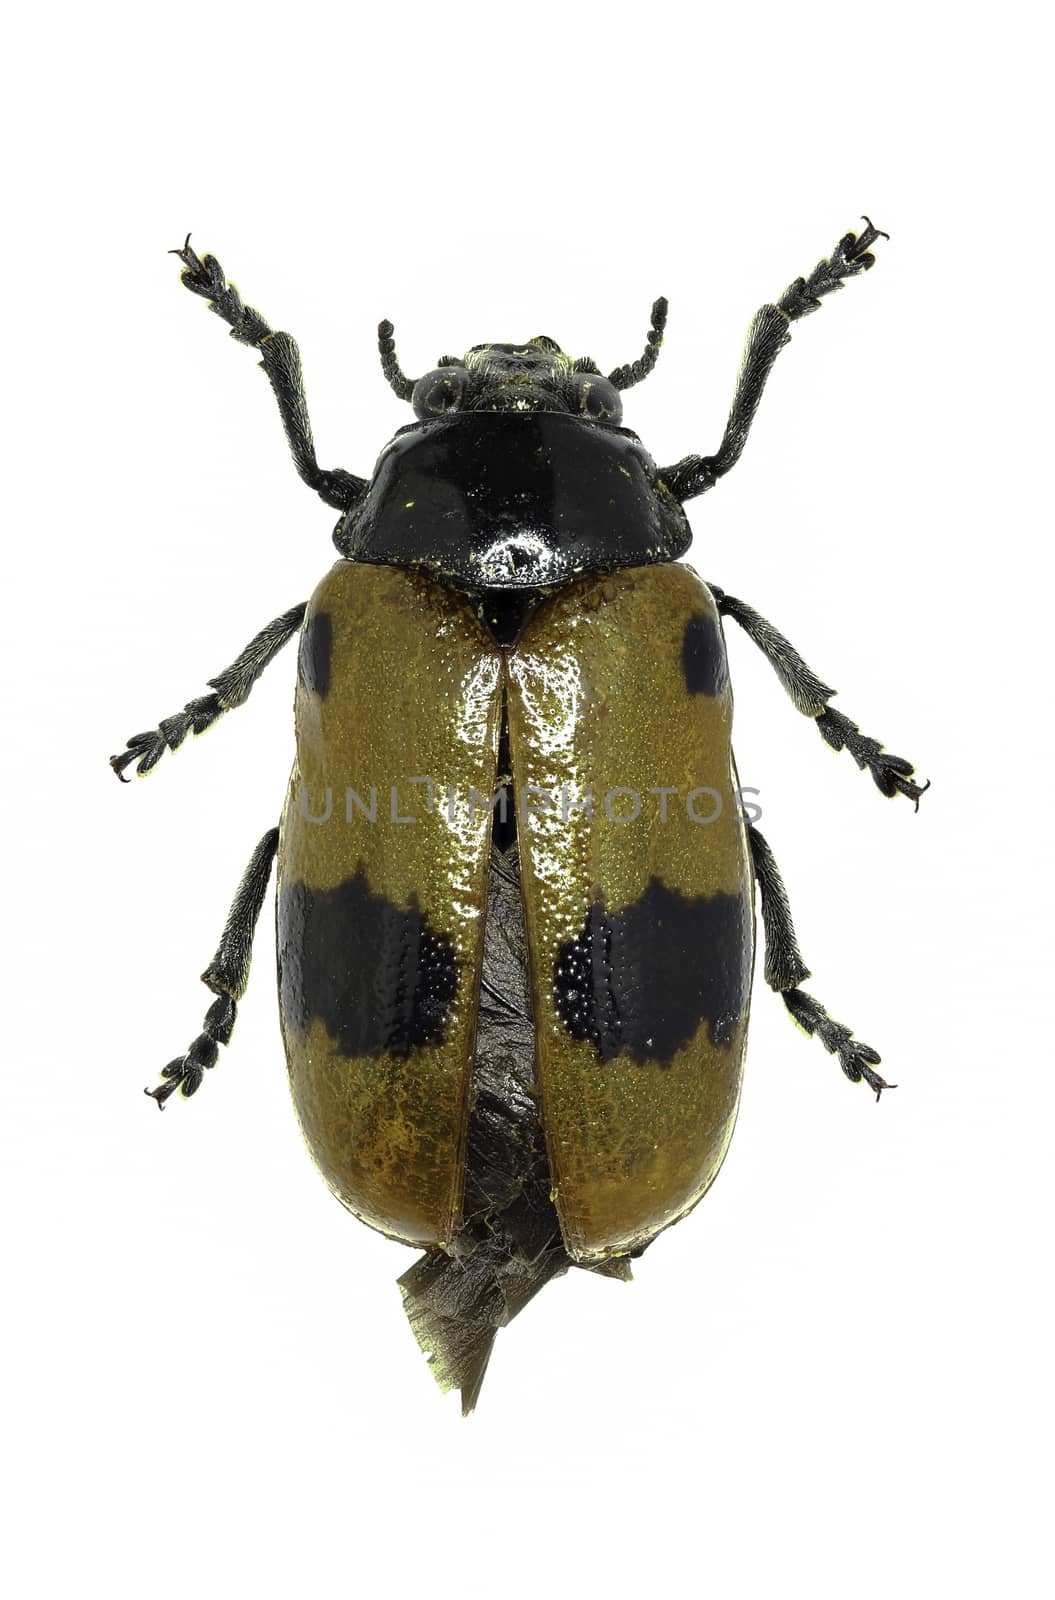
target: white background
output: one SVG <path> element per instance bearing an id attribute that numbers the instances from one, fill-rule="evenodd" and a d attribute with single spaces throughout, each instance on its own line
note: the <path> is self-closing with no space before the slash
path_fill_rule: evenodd
<path id="1" fill-rule="evenodd" d="M 1050 182 L 1041 158 L 1042 49 L 1029 6 L 740 7 L 604 6 L 124 6 L 102 3 L 23 11 L 6 51 L 4 253 L 6 868 L 3 1183 L 4 1587 L 11 1596 L 578 1595 L 1034 1596 L 1046 1590 L 1050 1406 L 1047 1295 L 1051 1123 L 1049 557 Z M 198 1030 L 208 997 L 199 982 L 251 846 L 277 818 L 291 757 L 292 651 L 279 658 L 244 709 L 131 788 L 118 788 L 105 760 L 130 734 L 181 707 L 270 618 L 306 596 L 332 560 L 332 513 L 297 481 L 256 359 L 180 287 L 170 248 L 191 227 L 268 319 L 300 340 L 321 463 L 363 473 L 408 412 L 381 381 L 373 330 L 391 315 L 408 371 L 479 340 L 549 333 L 608 368 L 639 353 L 655 295 L 672 301 L 663 359 L 625 411 L 659 462 L 717 447 L 748 317 L 833 245 L 864 209 L 893 235 L 875 268 L 793 330 L 739 468 L 692 510 L 695 567 L 772 618 L 841 694 L 836 704 L 934 780 L 918 816 L 824 747 L 743 635 L 731 637 L 741 777 L 757 787 L 819 997 L 881 1051 L 897 1090 L 876 1107 L 758 983 L 743 1109 L 726 1169 L 699 1211 L 650 1249 L 629 1288 L 577 1272 L 546 1291 L 499 1340 L 476 1416 L 439 1395 L 406 1326 L 393 1279 L 412 1259 L 344 1214 L 312 1171 L 287 1101 L 266 910 L 234 1042 L 196 1100 L 158 1114 L 141 1091 Z"/>

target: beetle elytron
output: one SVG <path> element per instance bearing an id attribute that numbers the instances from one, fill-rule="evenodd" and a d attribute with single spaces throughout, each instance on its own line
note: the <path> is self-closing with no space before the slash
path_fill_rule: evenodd
<path id="1" fill-rule="evenodd" d="M 378 329 L 384 376 L 418 417 L 387 445 L 370 480 L 317 466 L 295 342 L 245 306 L 214 257 L 182 247 L 182 282 L 261 354 L 299 475 L 341 514 L 333 536 L 341 558 L 310 598 L 269 624 L 199 698 L 111 759 L 118 777 L 133 763 L 140 774 L 247 698 L 256 679 L 287 641 L 300 634 L 295 763 L 282 821 L 257 845 L 204 981 L 215 996 L 201 1033 L 148 1093 L 162 1106 L 175 1091 L 192 1096 L 231 1035 L 273 858 L 278 854 L 278 950 L 282 1024 L 294 1101 L 309 1148 L 331 1190 L 364 1222 L 425 1252 L 400 1280 L 408 1318 L 439 1382 L 474 1407 L 497 1330 L 570 1264 L 625 1280 L 632 1258 L 701 1199 L 724 1159 L 738 1102 L 754 954 L 754 881 L 765 927 L 765 976 L 797 1022 L 837 1057 L 846 1076 L 882 1093 L 877 1054 L 799 987 L 807 977 L 772 851 L 739 804 L 730 745 L 731 702 L 721 618 L 735 619 L 767 656 L 794 702 L 835 750 L 847 749 L 885 795 L 921 796 L 912 765 L 861 734 L 787 641 L 753 610 L 678 563 L 691 541 L 683 503 L 713 486 L 739 459 L 767 376 L 795 321 L 872 261 L 878 230 L 867 224 L 754 318 L 720 450 L 657 469 L 635 434 L 622 427 L 620 393 L 648 376 L 660 351 L 668 306 L 657 300 L 643 356 L 605 376 L 591 359 L 570 359 L 551 338 L 476 346 L 413 382 L 401 371 L 389 322 Z"/>

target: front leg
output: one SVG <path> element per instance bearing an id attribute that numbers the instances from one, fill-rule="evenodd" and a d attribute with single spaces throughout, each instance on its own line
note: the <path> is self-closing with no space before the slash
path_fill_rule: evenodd
<path id="1" fill-rule="evenodd" d="M 875 259 L 868 249 L 879 237 L 888 238 L 865 217 L 866 228 L 859 236 L 849 232 L 840 241 L 829 259 L 820 261 L 809 278 L 796 278 L 776 304 L 762 307 L 752 321 L 724 436 L 718 452 L 710 456 L 689 455 L 671 467 L 660 469 L 659 477 L 681 502 L 707 491 L 736 464 L 743 450 L 768 377 L 781 349 L 790 341 L 790 323 L 818 309 L 821 297 L 842 287 L 845 279 L 872 267 Z"/>
<path id="2" fill-rule="evenodd" d="M 307 603 L 300 603 L 270 623 L 254 637 L 233 663 L 208 683 L 215 693 L 191 701 L 180 712 L 163 720 L 156 729 L 135 735 L 129 739 L 125 750 L 110 758 L 111 768 L 122 782 L 130 781 L 123 777 L 125 768 L 135 763 L 138 775 L 145 775 L 157 765 L 166 749 L 176 751 L 189 733 L 200 734 L 210 727 L 227 711 L 241 705 L 247 700 L 255 682 L 291 637 L 301 628 Z"/>
<path id="3" fill-rule="evenodd" d="M 881 793 L 889 798 L 902 793 L 918 807 L 920 798 L 929 786 L 929 782 L 921 786 L 913 780 L 914 766 L 908 760 L 886 753 L 880 741 L 865 735 L 847 716 L 827 705 L 835 691 L 817 677 L 786 638 L 753 608 L 709 583 L 721 616 L 729 616 L 738 623 L 770 662 L 797 709 L 814 721 L 826 743 L 836 751 L 848 749 L 860 768 L 868 770 Z"/>
<path id="4" fill-rule="evenodd" d="M 209 253 L 200 259 L 191 247 L 189 234 L 182 248 L 172 251 L 185 266 L 180 278 L 187 290 L 206 299 L 212 311 L 229 325 L 233 339 L 257 349 L 276 399 L 297 474 L 330 506 L 346 512 L 366 492 L 367 481 L 339 468 L 329 470 L 318 467 L 304 388 L 303 374 L 298 345 L 288 333 L 273 330 L 257 310 L 244 304 L 235 285 L 228 282 L 220 262 Z"/>

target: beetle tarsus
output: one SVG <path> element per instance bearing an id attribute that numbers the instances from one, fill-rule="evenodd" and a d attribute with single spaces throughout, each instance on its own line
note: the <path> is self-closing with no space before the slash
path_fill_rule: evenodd
<path id="1" fill-rule="evenodd" d="M 120 779 L 125 768 L 135 763 L 137 775 L 143 776 L 152 771 L 167 750 L 174 752 L 180 748 L 189 733 L 200 734 L 213 725 L 226 709 L 217 693 L 190 701 L 180 712 L 162 721 L 156 729 L 136 735 L 129 739 L 125 751 L 110 757 L 110 765 Z"/>
<path id="2" fill-rule="evenodd" d="M 919 789 L 919 794 L 915 797 L 914 806 L 914 812 L 918 813 L 919 809 L 920 799 L 929 789 L 932 781 L 928 779 Z"/>
<path id="3" fill-rule="evenodd" d="M 852 234 L 847 238 L 853 241 L 851 248 L 854 254 L 861 254 L 867 251 L 872 243 L 880 237 L 889 241 L 890 235 L 883 230 L 876 228 L 868 216 L 863 214 L 861 219 L 866 225 L 866 230 L 855 238 Z M 874 258 L 870 264 L 874 263 Z"/>
<path id="4" fill-rule="evenodd" d="M 164 1103 L 178 1090 L 184 1099 L 188 1099 L 196 1093 L 203 1081 L 205 1070 L 215 1065 L 218 1057 L 217 1041 L 206 1033 L 198 1036 L 187 1052 L 185 1056 L 177 1058 L 162 1070 L 161 1075 L 164 1081 L 153 1090 L 148 1089 L 144 1091 L 148 1096 L 157 1100 L 159 1107 L 164 1108 Z"/>
<path id="5" fill-rule="evenodd" d="M 153 1099 L 157 1103 L 159 1110 L 164 1110 L 166 1102 L 179 1086 L 179 1079 L 174 1079 L 157 1086 L 153 1089 L 144 1087 L 144 1094 L 148 1097 Z"/>
<path id="6" fill-rule="evenodd" d="M 914 780 L 915 766 L 908 760 L 885 752 L 881 741 L 862 734 L 859 728 L 851 719 L 828 703 L 836 691 L 819 679 L 787 639 L 770 623 L 750 606 L 711 583 L 710 588 L 717 602 L 720 616 L 734 619 L 766 656 L 796 708 L 814 720 L 826 743 L 836 751 L 848 749 L 862 771 L 868 769 L 879 791 L 889 799 L 901 793 L 911 800 L 918 812 L 920 798 L 930 785 L 929 781 L 921 785 Z"/>
<path id="7" fill-rule="evenodd" d="M 341 469 L 325 470 L 318 467 L 305 394 L 298 347 L 290 335 L 272 330 L 260 313 L 243 301 L 236 287 L 228 282 L 218 258 L 209 254 L 200 259 L 190 246 L 189 234 L 182 249 L 173 251 L 185 265 L 180 280 L 189 291 L 206 299 L 212 311 L 229 325 L 232 338 L 259 350 L 263 357 L 262 364 L 273 389 L 298 475 L 329 505 L 344 512 L 350 508 L 367 489 L 367 482 Z"/>
<path id="8" fill-rule="evenodd" d="M 194 271 L 201 271 L 201 262 L 190 246 L 191 234 L 189 231 L 186 236 L 182 247 L 170 249 L 168 253 L 176 255 L 184 264 L 187 269 Z"/>
<path id="9" fill-rule="evenodd" d="M 876 1103 L 878 1103 L 884 1090 L 892 1090 L 898 1086 L 893 1083 L 889 1083 L 883 1079 L 868 1066 L 861 1066 L 861 1076 L 875 1092 Z"/>
<path id="10" fill-rule="evenodd" d="M 782 997 L 792 1019 L 810 1035 L 816 1036 L 829 1053 L 837 1056 L 845 1076 L 852 1082 L 866 1081 L 879 1097 L 883 1089 L 893 1087 L 872 1070 L 883 1059 L 873 1048 L 855 1039 L 850 1028 L 834 1020 L 816 998 L 797 988 L 783 992 Z"/>
<path id="11" fill-rule="evenodd" d="M 847 233 L 840 240 L 829 258 L 820 260 L 809 276 L 795 279 L 776 303 L 762 307 L 752 319 L 725 431 L 717 453 L 706 456 L 692 455 L 659 472 L 659 478 L 681 502 L 707 491 L 736 464 L 742 453 L 766 383 L 778 355 L 790 339 L 789 324 L 819 309 L 822 297 L 843 287 L 844 280 L 872 267 L 875 258 L 867 248 L 884 234 L 865 217 L 866 228 L 859 234 Z"/>
<path id="12" fill-rule="evenodd" d="M 765 980 L 782 997 L 791 1016 L 807 1033 L 818 1038 L 828 1052 L 837 1056 L 844 1073 L 851 1082 L 866 1081 L 879 1098 L 883 1089 L 892 1087 L 873 1070 L 881 1061 L 880 1054 L 870 1046 L 855 1039 L 851 1029 L 833 1020 L 821 1003 L 797 986 L 811 976 L 799 949 L 786 889 L 770 845 L 754 824 L 747 824 L 748 841 L 760 894 L 765 938 Z"/>
<path id="13" fill-rule="evenodd" d="M 201 979 L 215 996 L 207 1011 L 203 1029 L 183 1056 L 177 1057 L 162 1070 L 163 1084 L 146 1092 L 161 1105 L 178 1089 L 188 1099 L 201 1087 L 205 1072 L 216 1066 L 220 1046 L 230 1042 L 237 1015 L 237 1002 L 244 993 L 248 980 L 255 928 L 270 878 L 272 864 L 278 845 L 279 828 L 272 828 L 258 843 L 235 894 L 218 948 Z"/>
<path id="14" fill-rule="evenodd" d="M 842 288 L 846 278 L 868 270 L 874 265 L 875 259 L 868 248 L 881 234 L 869 222 L 867 228 L 859 235 L 850 231 L 841 238 L 831 256 L 818 262 L 810 275 L 796 279 L 785 291 L 777 303 L 777 308 L 786 315 L 789 321 L 794 321 L 819 309 L 820 301 L 823 296 Z"/>
<path id="15" fill-rule="evenodd" d="M 191 700 L 180 712 L 162 721 L 156 729 L 132 736 L 124 752 L 110 757 L 110 764 L 117 777 L 125 782 L 124 770 L 135 762 L 138 775 L 145 775 L 158 764 L 166 750 L 176 752 L 190 733 L 197 735 L 207 730 L 227 711 L 245 703 L 257 679 L 293 635 L 300 630 L 307 604 L 300 603 L 272 621 L 254 637 L 231 665 L 208 682 L 214 693 Z"/>
<path id="16" fill-rule="evenodd" d="M 911 800 L 917 812 L 920 799 L 930 785 L 929 781 L 922 785 L 914 781 L 915 766 L 906 759 L 887 753 L 879 740 L 862 734 L 858 726 L 841 712 L 829 706 L 815 720 L 825 742 L 835 751 L 848 750 L 861 770 L 868 769 L 879 792 L 890 799 L 901 793 Z"/>

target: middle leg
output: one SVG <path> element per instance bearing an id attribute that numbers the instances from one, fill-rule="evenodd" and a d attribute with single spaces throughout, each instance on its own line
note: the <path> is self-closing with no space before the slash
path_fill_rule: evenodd
<path id="1" fill-rule="evenodd" d="M 888 753 L 879 740 L 866 735 L 844 714 L 828 704 L 836 691 L 818 678 L 791 644 L 775 627 L 751 607 L 713 584 L 708 584 L 722 616 L 734 619 L 769 661 L 796 708 L 814 722 L 828 746 L 837 752 L 847 749 L 861 770 L 868 770 L 880 792 L 889 799 L 899 793 L 911 800 L 918 812 L 920 798 L 930 785 L 914 782 L 914 765 L 906 759 Z"/>

